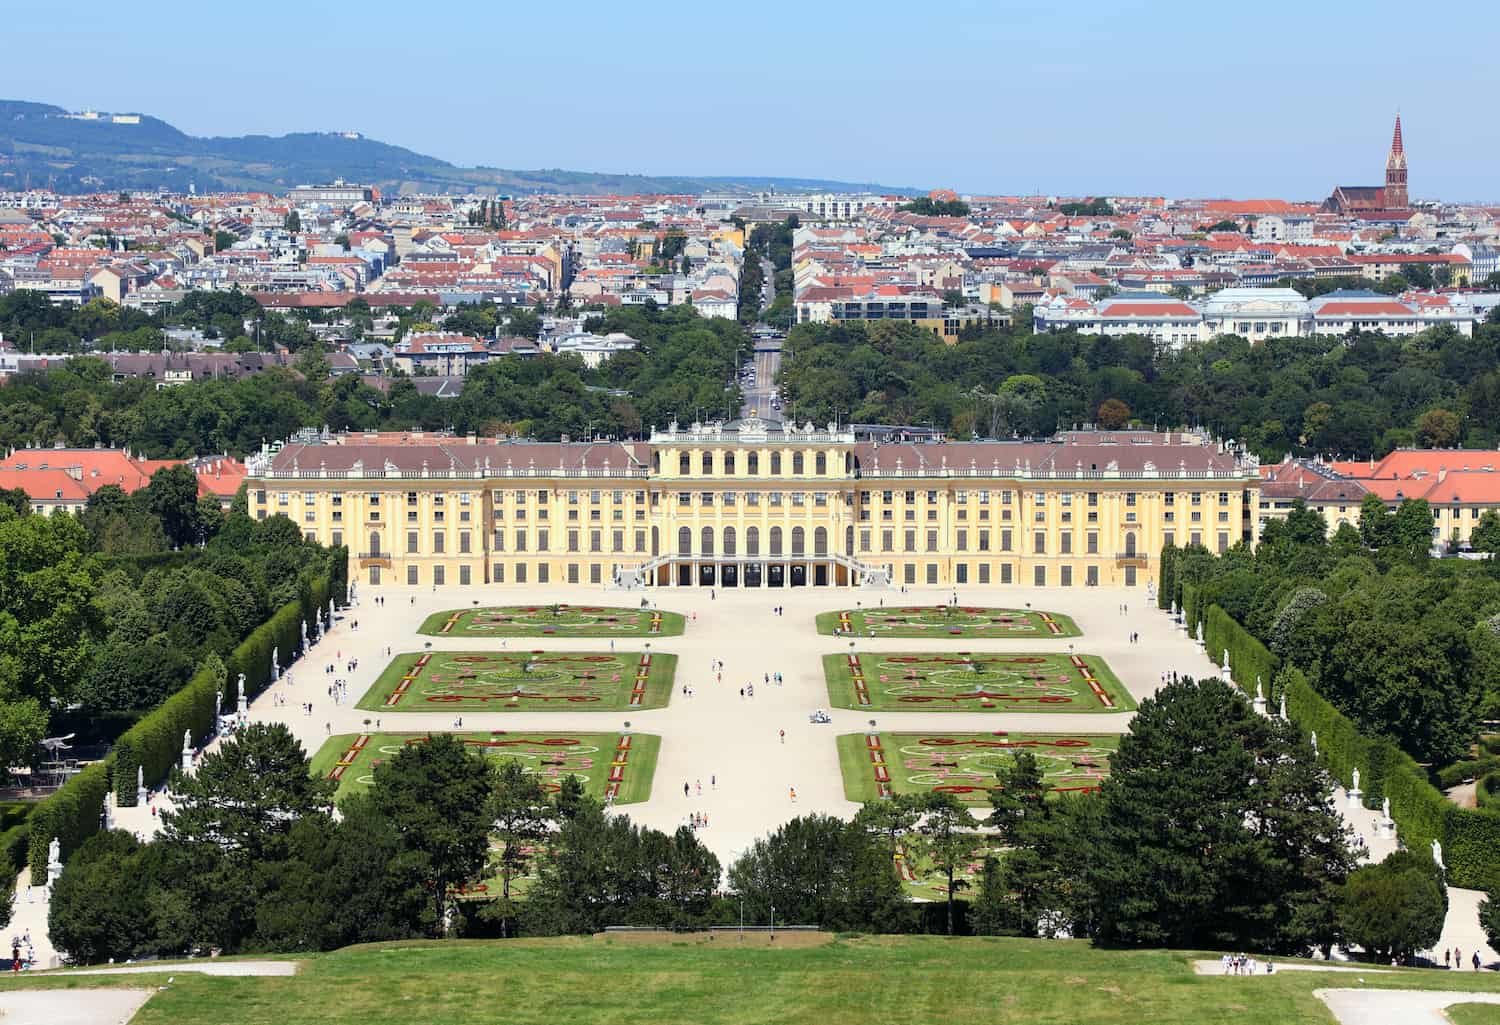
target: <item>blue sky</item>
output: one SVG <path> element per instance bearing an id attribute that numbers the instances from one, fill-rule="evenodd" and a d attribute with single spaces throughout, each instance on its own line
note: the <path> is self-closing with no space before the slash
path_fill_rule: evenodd
<path id="1" fill-rule="evenodd" d="M 74 0 L 7 10 L 0 97 L 155 114 L 196 135 L 351 129 L 458 163 L 651 173 L 787 175 L 958 189 L 965 192 L 1138 193 L 1196 196 L 1323 198 L 1334 184 L 1378 184 L 1396 108 L 1403 114 L 1413 197 L 1500 199 L 1500 129 L 1492 113 L 1500 72 L 1490 53 L 1500 34 L 1500 4 L 1292 3 L 1275 0 L 1232 6 L 1213 2 L 915 3 L 752 0 L 748 3 L 430 0 L 408 4 L 206 0 L 139 5 Z"/>

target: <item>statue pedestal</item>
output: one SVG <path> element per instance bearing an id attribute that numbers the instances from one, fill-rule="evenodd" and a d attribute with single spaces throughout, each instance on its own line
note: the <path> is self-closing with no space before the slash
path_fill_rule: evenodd
<path id="1" fill-rule="evenodd" d="M 1348 792 L 1348 808 L 1355 809 L 1362 807 L 1363 792 L 1356 787 Z"/>
<path id="2" fill-rule="evenodd" d="M 192 751 L 188 749 L 183 750 L 181 760 L 181 768 L 184 773 L 190 773 L 192 769 Z"/>
<path id="3" fill-rule="evenodd" d="M 1377 829 L 1377 835 L 1379 839 L 1386 840 L 1390 840 L 1395 838 L 1395 825 L 1394 821 L 1388 818 L 1383 818 L 1378 822 Z"/>
<path id="4" fill-rule="evenodd" d="M 1263 717 L 1268 714 L 1267 701 L 1262 697 L 1257 696 L 1252 702 L 1254 711 L 1259 715 Z"/>
<path id="5" fill-rule="evenodd" d="M 136 797 L 137 806 L 146 806 L 148 799 L 148 790 L 143 786 L 137 786 Z"/>
<path id="6" fill-rule="evenodd" d="M 247 716 L 248 708 L 248 701 L 242 694 L 237 701 L 237 714 L 242 720 Z"/>

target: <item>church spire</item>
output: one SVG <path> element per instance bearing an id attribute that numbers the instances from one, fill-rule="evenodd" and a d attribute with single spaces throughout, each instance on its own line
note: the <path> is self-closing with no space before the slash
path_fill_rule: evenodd
<path id="1" fill-rule="evenodd" d="M 1407 161 L 1404 149 L 1400 116 L 1398 111 L 1395 120 L 1392 141 L 1386 165 L 1385 207 L 1389 209 L 1406 209 L 1408 205 L 1407 182 Z"/>

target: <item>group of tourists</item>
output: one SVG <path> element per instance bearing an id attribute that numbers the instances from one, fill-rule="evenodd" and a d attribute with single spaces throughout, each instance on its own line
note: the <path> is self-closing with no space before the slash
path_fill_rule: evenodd
<path id="1" fill-rule="evenodd" d="M 1225 975 L 1256 975 L 1262 966 L 1266 975 L 1274 974 L 1274 967 L 1270 961 L 1258 962 L 1255 957 L 1243 954 L 1226 954 L 1221 956 L 1221 964 Z"/>

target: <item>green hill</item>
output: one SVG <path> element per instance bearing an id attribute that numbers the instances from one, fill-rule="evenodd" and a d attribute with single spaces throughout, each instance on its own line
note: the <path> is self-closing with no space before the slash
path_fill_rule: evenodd
<path id="1" fill-rule="evenodd" d="M 331 1021 L 372 1025 L 594 1025 L 658 1025 L 680 1021 L 703 1025 L 864 1025 L 892 1022 L 919 1025 L 1285 1025 L 1333 1021 L 1313 991 L 1325 987 L 1432 989 L 1494 992 L 1500 985 L 1495 974 L 1422 970 L 1342 972 L 1283 971 L 1253 978 L 1194 975 L 1186 952 L 1100 950 L 1078 941 L 921 937 L 840 938 L 779 934 L 774 945 L 759 935 L 741 945 L 731 931 L 711 940 L 698 936 L 625 935 L 551 940 L 412 942 L 358 947 L 308 958 L 298 976 L 286 978 L 207 977 L 181 972 L 136 1015 L 132 1025 L 220 1025 L 227 1013 L 240 1025 L 325 1025 Z M 173 972 L 169 965 L 158 975 L 5 978 L 0 990 L 41 986 L 158 986 Z"/>
<path id="2" fill-rule="evenodd" d="M 484 167 L 467 168 L 380 141 L 338 133 L 296 133 L 280 136 L 194 137 L 164 121 L 142 113 L 137 123 L 115 123 L 107 114 L 91 121 L 70 116 L 63 108 L 39 103 L 0 100 L 0 190 L 45 186 L 64 193 L 162 188 L 174 191 L 258 190 L 283 191 L 295 185 L 342 179 L 377 185 L 384 192 L 489 192 L 515 194 L 555 191 L 606 193 L 701 192 L 739 187 L 747 189 L 776 188 L 789 191 L 868 189 L 904 193 L 913 190 L 799 178 L 656 176 L 572 171 L 556 169 L 514 170 Z"/>

